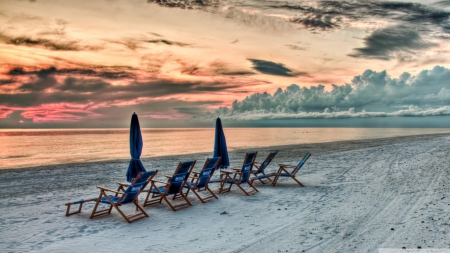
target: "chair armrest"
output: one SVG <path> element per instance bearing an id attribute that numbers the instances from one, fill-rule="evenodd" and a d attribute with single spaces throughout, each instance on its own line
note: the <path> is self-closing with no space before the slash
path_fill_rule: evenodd
<path id="1" fill-rule="evenodd" d="M 170 183 L 161 181 L 153 179 L 150 181 L 164 184 L 168 185 L 166 184 L 168 184 Z"/>
<path id="2" fill-rule="evenodd" d="M 226 174 L 232 174 L 236 173 L 236 171 L 226 170 L 222 170 L 219 172 Z"/>
<path id="3" fill-rule="evenodd" d="M 200 174 L 200 172 L 193 171 L 190 173 L 195 174 Z"/>
<path id="4" fill-rule="evenodd" d="M 122 186 L 127 186 L 131 185 L 128 183 L 118 182 L 116 183 Z"/>
<path id="5" fill-rule="evenodd" d="M 166 175 L 165 176 L 165 177 L 170 179 L 171 177 L 172 179 L 172 176 Z"/>
<path id="6" fill-rule="evenodd" d="M 119 194 L 123 194 L 123 192 L 121 192 L 114 190 L 101 186 L 97 186 L 97 188 L 98 188 L 105 191 L 113 192 Z"/>

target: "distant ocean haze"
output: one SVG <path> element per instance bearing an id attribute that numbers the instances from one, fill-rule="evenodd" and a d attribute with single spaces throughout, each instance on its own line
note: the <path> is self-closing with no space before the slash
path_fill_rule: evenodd
<path id="1" fill-rule="evenodd" d="M 129 129 L 43 129 L 41 130 L 0 130 L 0 169 L 11 169 L 59 164 L 79 163 L 129 159 Z M 244 148 L 254 149 L 260 147 L 330 142 L 336 141 L 370 139 L 401 136 L 441 133 L 450 133 L 450 129 L 446 128 L 433 129 L 389 128 L 224 128 L 226 139 L 229 150 Z M 168 129 L 142 129 L 143 139 L 144 144 L 141 158 L 172 155 L 209 152 L 213 153 L 214 139 L 214 128 L 188 128 L 178 129 L 170 128 Z"/>

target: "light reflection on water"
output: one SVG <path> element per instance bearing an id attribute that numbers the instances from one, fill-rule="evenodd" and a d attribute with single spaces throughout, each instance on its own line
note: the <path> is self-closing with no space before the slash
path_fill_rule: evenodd
<path id="1" fill-rule="evenodd" d="M 129 149 L 129 134 L 128 129 L 67 129 L 53 130 L 47 129 L 45 130 L 0 130 L 0 169 L 5 169 L 40 166 L 45 165 L 125 159 L 130 158 Z M 274 146 L 296 144 L 330 142 L 335 141 L 369 139 L 400 136 L 440 133 L 450 133 L 450 129 L 356 128 L 228 128 L 224 129 L 229 150 L 240 148 Z M 142 157 L 148 157 L 205 152 L 212 152 L 214 141 L 214 128 L 190 128 L 188 129 L 142 129 L 144 145 Z"/>

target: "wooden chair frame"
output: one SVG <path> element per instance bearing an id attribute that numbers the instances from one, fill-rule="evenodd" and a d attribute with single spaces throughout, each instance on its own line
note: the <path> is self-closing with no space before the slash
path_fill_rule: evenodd
<path id="1" fill-rule="evenodd" d="M 249 177 L 246 182 L 242 182 L 242 180 L 243 174 L 242 169 L 233 169 L 231 170 L 221 170 L 221 186 L 219 192 L 219 194 L 227 192 L 229 192 L 234 184 L 240 189 L 248 196 L 249 196 L 258 192 L 259 192 L 253 184 L 250 179 L 250 174 L 249 172 Z M 242 183 L 247 183 L 252 189 L 251 191 L 247 191 L 242 187 Z M 252 160 L 250 166 L 249 170 L 251 171 L 254 164 L 254 160 L 256 159 L 257 153 L 255 151 L 255 155 Z M 229 178 L 232 182 L 228 188 L 224 190 L 224 187 L 227 182 Z M 245 165 L 249 154 L 247 152 L 244 160 L 243 165 Z"/>
<path id="2" fill-rule="evenodd" d="M 191 178 L 191 183 L 194 183 L 193 187 L 190 183 L 185 184 L 188 188 L 187 193 L 186 191 L 186 196 L 188 195 L 190 191 L 192 191 L 202 203 L 206 203 L 209 200 L 214 199 L 212 198 L 218 199 L 217 195 L 209 188 L 209 182 L 214 172 L 217 168 L 219 165 L 221 158 L 220 156 L 217 161 L 214 165 L 211 173 L 210 174 L 204 187 L 197 187 L 197 186 L 200 181 L 199 175 L 201 172 L 192 171 L 192 175 L 193 173 L 195 175 L 189 178 Z M 211 158 L 207 158 L 201 171 L 205 170 Z M 210 195 L 202 198 L 199 193 L 199 192 L 203 192 L 202 191 L 206 192 L 207 191 Z"/>
<path id="3" fill-rule="evenodd" d="M 283 172 L 289 177 L 293 179 L 298 184 L 302 187 L 304 187 L 304 186 L 300 181 L 296 179 L 296 175 L 301 168 L 311 156 L 310 152 L 305 155 L 306 159 L 305 158 L 301 159 L 305 161 L 299 167 L 291 165 L 279 164 L 279 168 L 276 174 L 272 175 L 274 178 L 272 182 L 272 186 L 275 186 L 278 181 L 278 180 Z M 289 168 L 293 168 L 292 172 L 290 172 L 286 169 Z"/>
<path id="4" fill-rule="evenodd" d="M 124 186 L 134 185 L 139 179 L 143 174 L 142 172 L 129 184 L 119 183 L 119 186 L 117 190 L 113 190 L 102 186 L 96 186 L 100 189 L 100 193 L 98 197 L 86 200 L 75 202 L 69 202 L 65 204 L 67 206 L 66 217 L 76 213 L 80 213 L 83 205 L 83 203 L 95 201 L 96 203 L 90 217 L 92 219 L 96 217 L 110 214 L 114 207 L 124 219 L 129 223 L 140 219 L 149 216 L 139 204 L 138 199 L 139 195 L 150 181 L 156 175 L 158 171 L 156 170 L 146 181 L 141 188 L 134 198 L 133 203 L 136 207 L 136 211 L 140 211 L 137 214 L 127 215 L 120 209 L 121 203 L 126 196 Z M 108 201 L 110 206 L 108 208 L 100 210 L 96 210 L 101 202 L 102 196 Z M 115 193 L 115 197 L 121 196 L 120 197 L 117 202 L 114 202 L 107 193 L 109 192 Z M 78 210 L 70 213 L 70 207 L 74 204 L 80 204 Z"/>
<path id="5" fill-rule="evenodd" d="M 267 182 L 272 182 L 271 178 L 270 180 L 270 175 L 272 174 L 265 174 L 265 172 L 260 170 L 262 169 L 261 168 L 265 169 L 271 162 L 278 153 L 278 151 L 272 151 L 274 152 L 270 152 L 266 158 L 262 163 L 256 162 L 254 162 L 254 167 L 258 168 L 257 169 L 256 171 L 252 171 L 250 172 L 255 178 L 251 179 L 252 183 L 255 181 L 253 180 L 258 180 L 263 184 L 265 184 Z M 262 174 L 266 176 L 267 176 L 265 181 L 263 181 L 263 179 L 258 178 L 258 174 Z M 265 167 L 264 168 L 262 167 L 264 163 L 266 163 Z M 275 153 L 273 156 L 271 155 L 274 153 Z"/>
<path id="6" fill-rule="evenodd" d="M 193 163 L 189 169 L 185 178 L 181 185 L 180 192 L 175 194 L 172 199 L 172 201 L 176 199 L 181 197 L 185 202 L 176 205 L 169 200 L 169 196 L 167 188 L 168 190 L 171 184 L 170 182 L 171 178 L 177 174 L 183 163 L 181 161 L 178 165 L 172 177 L 170 176 L 166 175 L 164 176 L 169 179 L 165 182 L 153 179 L 151 180 L 151 184 L 144 202 L 144 207 L 147 206 L 162 203 L 162 200 L 164 200 L 174 212 L 182 208 L 187 207 L 192 205 L 188 199 L 186 193 L 183 193 L 184 186 L 194 166 L 195 166 L 196 160 L 194 160 Z M 165 187 L 165 191 L 163 193 L 155 183 L 160 183 Z M 153 193 L 152 189 L 155 189 L 157 193 Z M 149 199 L 151 195 L 151 201 Z"/>

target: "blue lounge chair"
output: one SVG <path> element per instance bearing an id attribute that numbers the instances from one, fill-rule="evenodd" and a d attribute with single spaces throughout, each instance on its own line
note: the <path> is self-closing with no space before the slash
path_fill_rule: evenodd
<path id="1" fill-rule="evenodd" d="M 247 153 L 246 155 L 241 169 L 225 170 L 221 170 L 221 180 L 222 178 L 221 187 L 219 193 L 230 192 L 232 185 L 236 185 L 248 196 L 259 191 L 255 188 L 250 180 L 250 173 L 254 164 L 255 159 L 258 152 L 253 153 Z M 246 183 L 251 189 L 250 191 L 246 191 L 242 186 Z M 224 190 L 225 184 L 229 184 L 229 188 Z"/>
<path id="2" fill-rule="evenodd" d="M 295 177 L 297 173 L 309 158 L 312 155 L 308 152 L 299 163 L 297 166 L 287 165 L 283 164 L 279 164 L 279 169 L 277 173 L 270 176 L 274 176 L 273 183 L 272 181 L 272 186 L 275 186 L 277 182 L 280 177 L 289 177 L 296 181 L 299 185 L 303 187 L 304 185 L 299 181 Z M 287 168 L 293 168 L 293 169 L 290 173 L 287 169 Z"/>
<path id="3" fill-rule="evenodd" d="M 94 201 L 96 202 L 95 206 L 90 217 L 91 219 L 99 216 L 106 215 L 111 213 L 113 206 L 126 221 L 130 223 L 134 221 L 149 216 L 144 210 L 138 203 L 138 197 L 141 192 L 149 182 L 157 173 L 157 169 L 156 171 L 144 172 L 139 173 L 137 177 L 124 189 L 124 184 L 120 183 L 118 190 L 114 190 L 106 188 L 107 187 L 97 186 L 100 190 L 100 195 L 96 198 L 87 199 L 74 202 L 70 202 L 65 204 L 67 207 L 66 216 L 81 212 L 82 207 L 83 203 Z M 136 210 L 141 212 L 131 215 L 126 215 L 120 208 L 120 206 L 132 203 L 136 206 Z M 78 211 L 70 213 L 70 207 L 74 204 L 80 204 Z M 109 208 L 97 211 L 97 209 L 100 203 L 107 204 L 109 205 Z M 108 195 L 107 192 L 116 193 L 113 195 Z"/>
<path id="4" fill-rule="evenodd" d="M 265 172 L 264 171 L 277 154 L 279 152 L 277 151 L 273 151 L 271 152 L 270 152 L 266 159 L 261 163 L 256 162 L 255 161 L 254 166 L 256 169 L 252 170 L 251 173 L 254 177 L 250 179 L 253 183 L 254 180 L 258 180 L 264 184 L 266 183 L 262 180 L 265 179 L 267 179 L 264 181 L 272 181 L 269 177 L 273 174 L 265 174 Z"/>
<path id="5" fill-rule="evenodd" d="M 191 182 L 187 182 L 184 187 L 187 188 L 186 197 L 191 190 L 203 204 L 208 200 L 214 198 L 219 199 L 211 190 L 208 185 L 213 174 L 219 165 L 220 163 L 221 157 L 214 157 L 212 158 L 207 158 L 203 167 L 201 171 L 199 172 L 192 171 L 193 176 L 191 178 Z M 198 192 L 207 191 L 211 194 L 210 195 L 202 198 Z"/>
<path id="6" fill-rule="evenodd" d="M 178 210 L 178 209 L 192 205 L 187 198 L 185 193 L 183 193 L 184 186 L 196 162 L 195 159 L 194 161 L 180 162 L 173 175 L 171 176 L 165 176 L 168 178 L 167 182 L 160 181 L 152 179 L 150 188 L 145 199 L 144 206 L 156 204 L 160 204 L 164 200 L 170 207 L 174 211 Z M 171 195 L 173 195 L 173 201 L 178 197 L 180 197 L 186 202 L 176 205 L 170 202 L 168 198 Z M 164 184 L 162 186 L 155 185 L 156 183 Z M 151 194 L 151 199 L 149 199 Z"/>

